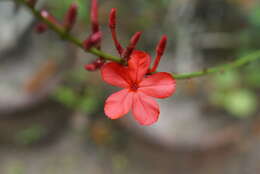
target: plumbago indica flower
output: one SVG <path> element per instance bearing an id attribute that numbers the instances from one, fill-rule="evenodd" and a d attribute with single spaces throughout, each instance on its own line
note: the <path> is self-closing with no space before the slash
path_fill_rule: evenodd
<path id="1" fill-rule="evenodd" d="M 126 114 L 131 110 L 134 117 L 141 125 L 150 125 L 156 122 L 158 119 L 160 111 L 158 103 L 154 100 L 159 97 L 160 99 L 170 97 L 175 92 L 176 82 L 171 74 L 164 72 L 155 72 L 158 66 L 165 49 L 167 41 L 167 37 L 163 36 L 157 46 L 156 51 L 157 54 L 153 65 L 151 68 L 151 58 L 149 54 L 143 51 L 136 50 L 135 48 L 141 36 L 142 32 L 136 32 L 132 37 L 129 44 L 126 48 L 123 48 L 117 39 L 116 28 L 116 9 L 113 8 L 110 13 L 109 22 L 109 26 L 115 46 L 121 58 L 121 63 L 112 62 L 108 62 L 102 56 L 93 61 L 85 66 L 85 69 L 89 71 L 93 71 L 101 69 L 101 74 L 104 81 L 111 85 L 122 88 L 122 90 L 111 95 L 105 102 L 104 111 L 107 116 L 112 119 L 116 119 L 120 118 Z M 96 48 L 97 50 L 101 50 L 101 44 L 102 36 L 98 19 L 98 5 L 97 0 L 92 0 L 90 15 L 91 19 L 91 34 L 80 44 L 87 52 L 92 48 Z M 70 33 L 75 23 L 77 15 L 77 5 L 72 3 L 65 16 L 63 22 L 60 22 L 46 10 L 42 10 L 39 14 L 44 19 L 60 32 L 64 32 L 63 37 Z M 40 23 L 35 29 L 40 33 L 46 31 L 49 26 L 45 23 Z M 36 0 L 27 0 L 28 5 L 32 8 L 34 7 Z"/>
<path id="2" fill-rule="evenodd" d="M 114 86 L 120 87 L 124 89 L 109 96 L 105 103 L 105 113 L 109 118 L 114 119 L 120 118 L 124 115 L 128 113 L 131 108 L 134 118 L 142 125 L 150 125 L 156 122 L 158 118 L 160 111 L 159 106 L 153 98 L 165 98 L 170 96 L 174 93 L 175 89 L 175 81 L 171 75 L 171 74 L 163 72 L 159 72 L 152 74 L 148 74 L 151 61 L 150 56 L 146 53 L 142 51 L 134 50 L 130 57 L 128 62 L 128 66 L 124 66 L 120 64 L 113 62 L 107 63 L 102 67 L 101 71 L 103 80 L 108 83 Z"/>
<path id="3" fill-rule="evenodd" d="M 107 116 L 112 119 L 116 119 L 120 118 L 131 110 L 134 117 L 141 125 L 150 125 L 156 122 L 158 119 L 160 111 L 158 103 L 156 102 L 154 98 L 166 98 L 170 96 L 175 92 L 176 82 L 170 73 L 162 72 L 155 72 L 165 49 L 167 37 L 163 36 L 157 47 L 157 56 L 153 66 L 150 70 L 151 59 L 150 55 L 143 51 L 135 50 L 135 47 L 140 37 L 141 33 L 137 32 L 132 38 L 128 47 L 124 50 L 117 39 L 115 30 L 116 20 L 116 9 L 112 9 L 110 15 L 110 27 L 115 45 L 121 57 L 122 57 L 127 61 L 127 65 L 124 65 L 113 62 L 106 63 L 101 69 L 102 78 L 107 83 L 124 89 L 109 96 L 105 103 L 104 111 Z"/>

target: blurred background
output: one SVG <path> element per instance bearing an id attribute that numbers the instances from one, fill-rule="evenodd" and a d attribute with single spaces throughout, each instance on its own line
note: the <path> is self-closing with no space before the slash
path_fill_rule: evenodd
<path id="1" fill-rule="evenodd" d="M 85 53 L 74 46 L 61 40 L 55 33 L 49 31 L 41 35 L 35 33 L 34 27 L 37 22 L 26 9 L 16 4 L 11 0 L 0 0 L 0 141 L 0 174 L 117 174 L 191 174 L 259 174 L 260 142 L 260 62 L 257 61 L 239 69 L 195 79 L 177 81 L 177 91 L 173 97 L 159 102 L 161 110 L 159 121 L 152 126 L 143 127 L 133 120 L 131 115 L 127 115 L 123 119 L 111 121 L 103 114 L 103 105 L 106 98 L 114 91 L 119 90 L 103 83 L 99 72 L 85 72 L 83 65 L 95 59 L 93 55 Z M 260 48 L 260 2 L 256 0 L 145 0 L 133 0 L 129 1 L 117 0 L 106 1 L 100 0 L 100 19 L 104 36 L 102 49 L 106 52 L 117 56 L 107 25 L 110 8 L 118 8 L 118 32 L 120 41 L 125 46 L 136 31 L 144 31 L 138 49 L 148 52 L 154 57 L 156 45 L 162 34 L 166 34 L 169 39 L 167 50 L 158 70 L 177 73 L 191 72 L 231 61 L 248 54 Z M 76 0 L 80 8 L 77 25 L 73 31 L 74 35 L 84 40 L 90 31 L 89 20 L 89 8 L 90 0 Z M 40 0 L 36 7 L 47 9 L 61 21 L 72 0 Z"/>

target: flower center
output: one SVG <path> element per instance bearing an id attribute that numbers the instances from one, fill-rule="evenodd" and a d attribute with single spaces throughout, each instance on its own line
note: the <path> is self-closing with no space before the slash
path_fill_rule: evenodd
<path id="1" fill-rule="evenodd" d="M 131 90 L 133 91 L 137 91 L 137 90 L 139 87 L 137 83 L 133 83 L 131 86 Z"/>

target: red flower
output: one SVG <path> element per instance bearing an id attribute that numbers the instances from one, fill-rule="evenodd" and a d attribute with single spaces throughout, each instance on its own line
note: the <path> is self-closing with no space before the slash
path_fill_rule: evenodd
<path id="1" fill-rule="evenodd" d="M 151 75 L 147 75 L 151 61 L 150 57 L 146 52 L 134 50 L 130 57 L 128 61 L 128 66 L 124 66 L 120 64 L 113 62 L 108 63 L 103 66 L 101 70 L 103 80 L 108 83 L 114 86 L 120 87 L 124 89 L 109 96 L 105 103 L 105 113 L 109 118 L 113 119 L 117 119 L 128 113 L 132 109 L 133 117 L 142 125 L 150 125 L 156 122 L 160 113 L 159 106 L 153 98 L 165 98 L 171 96 L 175 91 L 175 87 L 176 83 L 174 79 L 171 74 L 163 72 L 155 73 Z"/>

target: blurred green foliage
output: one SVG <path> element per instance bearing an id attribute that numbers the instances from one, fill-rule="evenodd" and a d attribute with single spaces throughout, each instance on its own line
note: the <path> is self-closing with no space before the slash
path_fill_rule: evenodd
<path id="1" fill-rule="evenodd" d="M 55 99 L 62 103 L 69 108 L 79 110 L 86 113 L 92 113 L 98 110 L 100 105 L 101 97 L 102 95 L 97 93 L 97 91 L 90 88 L 86 88 L 83 95 L 79 94 L 78 91 L 77 91 L 70 87 L 66 86 L 62 86 L 57 89 L 54 95 Z"/>
<path id="2" fill-rule="evenodd" d="M 252 116 L 255 112 L 257 108 L 257 99 L 254 93 L 248 89 L 240 89 L 236 90 L 233 90 L 228 93 L 225 98 L 224 105 L 225 108 L 232 114 L 236 116 L 241 118 L 243 117 Z"/>
<path id="3" fill-rule="evenodd" d="M 22 162 L 18 161 L 13 161 L 9 163 L 8 162 L 7 169 L 7 173 L 5 174 L 26 174 L 25 166 L 20 163 Z"/>
<path id="4" fill-rule="evenodd" d="M 245 88 L 243 84 L 245 80 L 242 76 L 238 71 L 230 71 L 228 72 L 224 72 L 226 73 L 216 75 L 212 80 L 214 83 L 215 88 L 214 91 L 211 91 L 210 100 L 213 104 L 219 107 L 223 107 L 223 108 L 234 116 L 238 117 L 239 118 L 246 118 L 249 116 L 253 116 L 256 111 L 258 107 L 258 100 L 256 95 L 254 91 L 253 91 L 249 88 Z"/>
<path id="5" fill-rule="evenodd" d="M 43 126 L 39 125 L 32 125 L 32 126 L 21 131 L 17 133 L 16 138 L 17 143 L 20 144 L 25 145 L 29 145 L 34 143 L 40 140 L 46 133 L 45 128 Z"/>
<path id="6" fill-rule="evenodd" d="M 212 80 L 214 83 L 215 91 L 210 93 L 210 100 L 215 106 L 224 108 L 228 112 L 233 116 L 240 118 L 246 118 L 250 116 L 254 116 L 259 109 L 259 105 L 260 75 L 260 61 L 256 61 L 240 69 L 216 75 Z M 255 51 L 260 49 L 260 33 L 259 35 L 260 27 L 260 2 L 256 1 L 253 6 L 248 9 L 248 13 L 245 13 L 245 20 L 248 22 L 241 28 L 239 37 L 240 37 L 241 44 L 237 50 L 238 57 L 241 57 Z"/>
<path id="7" fill-rule="evenodd" d="M 255 26 L 260 27 L 260 4 L 256 4 L 250 12 L 248 16 L 248 17 L 250 24 Z"/>
<path id="8" fill-rule="evenodd" d="M 78 102 L 78 98 L 79 98 L 77 93 L 70 88 L 68 87 L 62 86 L 60 87 L 56 90 L 56 91 L 54 95 L 56 99 L 60 102 L 61 102 L 67 106 L 67 107 L 72 108 L 76 106 Z"/>
<path id="9" fill-rule="evenodd" d="M 87 77 L 86 71 L 82 68 L 83 69 L 76 70 L 70 73 L 69 74 L 67 80 L 68 78 L 68 84 L 66 84 L 57 88 L 53 95 L 56 100 L 62 103 L 69 108 L 81 111 L 82 112 L 90 114 L 96 112 L 100 109 L 100 107 L 102 104 L 102 98 L 104 94 L 101 85 L 96 86 L 96 85 L 88 81 L 92 77 Z"/>

